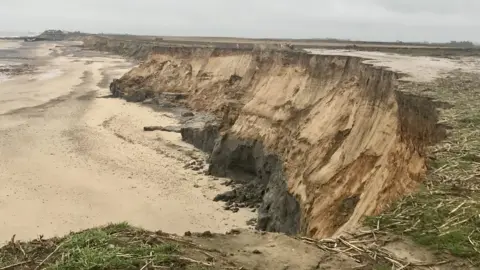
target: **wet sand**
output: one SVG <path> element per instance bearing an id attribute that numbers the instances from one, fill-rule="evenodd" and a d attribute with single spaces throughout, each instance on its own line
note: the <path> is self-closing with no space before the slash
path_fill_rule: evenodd
<path id="1" fill-rule="evenodd" d="M 247 227 L 246 221 L 255 215 L 246 208 L 237 213 L 222 210 L 223 204 L 211 201 L 215 195 L 227 188 L 219 184 L 224 180 L 217 180 L 183 167 L 195 157 L 202 157 L 202 153 L 182 141 L 178 133 L 160 132 L 143 132 L 143 126 L 154 125 L 173 125 L 179 122 L 172 114 L 155 112 L 147 107 L 117 99 L 101 98 L 109 94 L 108 86 L 110 81 L 130 69 L 134 65 L 121 58 L 93 52 L 83 52 L 78 49 L 58 47 L 67 44 L 39 43 L 30 51 L 35 53 L 33 62 L 38 67 L 34 73 L 18 75 L 0 83 L 0 179 L 2 186 L 0 193 L 0 241 L 6 241 L 15 233 L 18 239 L 30 239 L 40 235 L 53 236 L 104 224 L 123 221 L 152 230 L 161 230 L 173 233 L 182 233 L 186 231 L 200 231 L 225 232 L 232 228 Z"/>

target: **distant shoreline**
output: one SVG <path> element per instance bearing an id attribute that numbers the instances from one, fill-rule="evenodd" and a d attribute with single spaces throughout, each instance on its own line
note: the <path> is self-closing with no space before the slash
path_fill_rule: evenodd
<path id="1" fill-rule="evenodd" d="M 12 36 L 0 36 L 0 40 L 22 40 L 26 38 L 28 37 Z"/>
<path id="2" fill-rule="evenodd" d="M 31 38 L 35 37 L 39 35 L 38 33 L 31 34 L 19 33 L 0 32 L 0 40 L 22 40 L 27 38 Z"/>
<path id="3" fill-rule="evenodd" d="M 480 46 L 472 42 L 466 41 L 436 42 L 400 41 L 379 41 L 357 40 L 330 38 L 258 38 L 213 36 L 173 36 L 151 35 L 118 34 L 112 33 L 99 33 L 95 34 L 76 31 L 75 32 L 59 30 L 47 30 L 41 33 L 25 32 L 16 32 L 0 31 L 0 40 L 15 40 L 38 41 L 51 40 L 58 41 L 66 39 L 72 36 L 82 36 L 95 35 L 113 38 L 127 38 L 151 40 L 180 41 L 188 40 L 197 42 L 208 41 L 242 43 L 247 42 L 262 43 L 266 42 L 283 43 L 294 43 L 308 45 L 313 45 L 316 43 L 322 43 L 357 46 L 384 47 L 397 47 L 428 48 L 434 47 L 443 48 L 451 48 L 460 49 L 477 48 Z"/>

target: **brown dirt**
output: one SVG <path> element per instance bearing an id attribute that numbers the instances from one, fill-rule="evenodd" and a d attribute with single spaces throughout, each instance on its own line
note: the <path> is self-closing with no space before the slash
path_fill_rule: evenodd
<path id="1" fill-rule="evenodd" d="M 164 92 L 183 92 L 188 94 L 187 105 L 193 108 L 212 112 L 223 119 L 223 130 L 238 138 L 262 141 L 265 147 L 283 158 L 290 192 L 299 200 L 302 208 L 303 226 L 307 235 L 323 237 L 350 230 L 356 226 L 363 216 L 378 213 L 386 205 L 401 196 L 414 190 L 424 175 L 426 169 L 424 148 L 432 139 L 437 132 L 434 106 L 429 104 L 428 100 L 408 96 L 396 91 L 397 77 L 395 73 L 363 64 L 361 58 L 323 55 L 314 56 L 296 52 L 252 51 L 238 51 L 215 49 L 189 49 L 161 47 L 145 62 L 125 75 L 116 84 L 123 91 L 120 95 L 131 96 L 137 91 Z M 349 205 L 342 217 L 338 213 L 344 204 Z M 417 112 L 424 114 L 428 118 L 415 118 Z M 350 200 L 355 203 L 344 203 Z"/>

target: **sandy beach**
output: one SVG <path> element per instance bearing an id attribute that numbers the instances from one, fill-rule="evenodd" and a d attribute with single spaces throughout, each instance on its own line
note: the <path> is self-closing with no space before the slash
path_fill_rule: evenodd
<path id="1" fill-rule="evenodd" d="M 223 204 L 211 201 L 217 193 L 226 189 L 221 183 L 224 179 L 215 179 L 183 167 L 195 157 L 199 158 L 204 155 L 182 141 L 179 134 L 159 131 L 147 133 L 142 131 L 145 125 L 175 125 L 179 121 L 167 112 L 155 112 L 148 107 L 111 98 L 102 98 L 109 95 L 109 82 L 129 70 L 134 64 L 121 58 L 95 52 L 82 51 L 71 43 L 37 43 L 28 49 L 31 64 L 35 66 L 35 71 L 13 76 L 0 83 L 0 179 L 2 186 L 0 193 L 0 241 L 6 241 L 14 234 L 20 239 L 31 239 L 40 235 L 53 236 L 104 224 L 123 221 L 152 230 L 161 230 L 180 234 L 186 231 L 200 231 L 225 232 L 232 228 L 247 227 L 246 222 L 255 215 L 247 209 L 242 209 L 237 213 L 222 210 Z M 8 43 L 9 48 L 19 48 L 23 45 Z"/>

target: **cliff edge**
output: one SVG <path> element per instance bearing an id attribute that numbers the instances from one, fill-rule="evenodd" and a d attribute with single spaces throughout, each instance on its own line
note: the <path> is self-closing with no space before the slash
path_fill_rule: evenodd
<path id="1" fill-rule="evenodd" d="M 434 101 L 397 90 L 400 74 L 364 63 L 362 57 L 314 55 L 296 51 L 259 49 L 197 48 L 151 46 L 149 55 L 143 63 L 112 83 L 111 88 L 113 94 L 135 102 L 157 97 L 166 92 L 181 93 L 186 97 L 179 102 L 193 109 L 212 113 L 220 119 L 218 123 L 210 124 L 209 128 L 195 131 L 197 135 L 183 138 L 197 145 L 208 145 L 203 150 L 211 152 L 210 173 L 217 175 L 235 174 L 248 175 L 261 191 L 262 201 L 259 211 L 258 225 L 260 229 L 290 233 L 301 233 L 318 238 L 335 235 L 355 228 L 363 216 L 377 214 L 394 200 L 413 191 L 424 177 L 426 171 L 425 148 L 442 138 L 444 132 L 438 124 Z M 144 46 L 132 54 L 144 56 Z M 207 130 L 211 136 L 198 135 Z M 101 47 L 108 47 L 108 40 Z"/>

